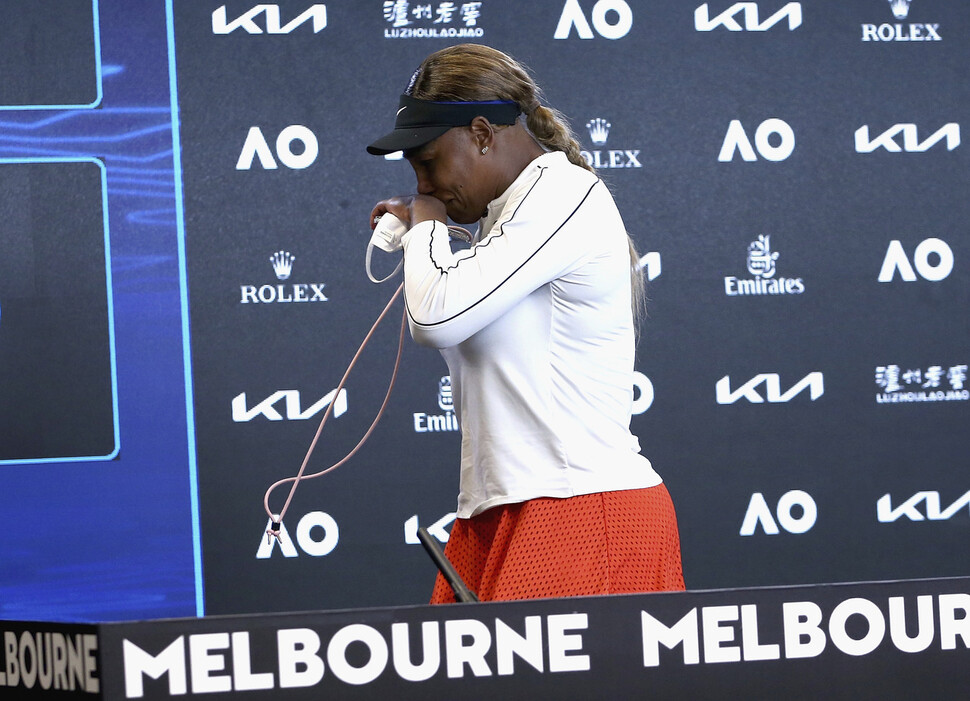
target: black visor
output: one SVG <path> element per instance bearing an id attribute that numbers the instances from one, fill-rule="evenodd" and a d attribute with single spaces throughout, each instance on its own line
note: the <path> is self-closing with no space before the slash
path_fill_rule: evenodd
<path id="1" fill-rule="evenodd" d="M 417 148 L 428 143 L 453 127 L 469 125 L 476 116 L 483 116 L 493 124 L 512 125 L 520 113 L 517 103 L 509 101 L 467 102 L 439 102 L 423 100 L 401 94 L 394 130 L 369 145 L 366 150 L 373 155 L 384 155 L 395 152 Z"/>

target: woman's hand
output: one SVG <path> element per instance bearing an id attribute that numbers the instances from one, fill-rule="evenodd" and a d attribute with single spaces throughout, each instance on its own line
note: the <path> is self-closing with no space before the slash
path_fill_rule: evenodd
<path id="1" fill-rule="evenodd" d="M 447 215 L 445 206 L 441 201 L 426 195 L 409 195 L 389 198 L 381 201 L 376 204 L 371 213 L 369 224 L 372 231 L 376 226 L 376 219 L 388 212 L 396 216 L 410 228 L 421 222 L 429 220 L 436 220 L 447 224 Z"/>

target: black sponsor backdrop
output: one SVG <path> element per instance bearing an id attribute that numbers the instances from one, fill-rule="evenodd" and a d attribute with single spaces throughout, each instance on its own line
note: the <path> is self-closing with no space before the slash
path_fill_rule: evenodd
<path id="1" fill-rule="evenodd" d="M 875 368 L 946 369 L 970 362 L 967 271 L 968 167 L 965 144 L 949 150 L 945 139 L 923 152 L 856 152 L 854 132 L 868 124 L 871 140 L 900 124 L 915 124 L 921 142 L 949 123 L 966 130 L 968 9 L 953 3 L 915 1 L 906 20 L 895 20 L 886 2 L 800 3 L 804 21 L 791 31 L 785 19 L 762 31 L 695 30 L 693 4 L 579 2 L 593 38 L 552 38 L 566 2 L 525 4 L 482 2 L 475 40 L 506 51 L 531 66 L 550 103 L 569 116 L 585 150 L 639 167 L 601 170 L 642 253 L 659 252 L 663 272 L 649 284 L 649 317 L 643 325 L 637 367 L 652 383 L 656 399 L 631 425 L 672 494 L 678 510 L 688 588 L 701 588 L 966 574 L 967 506 L 948 520 L 877 522 L 876 501 L 889 493 L 894 508 L 919 491 L 938 491 L 944 508 L 966 493 L 967 401 L 879 405 Z M 277 35 L 259 12 L 225 35 L 213 33 L 213 13 L 223 3 L 176 0 L 174 10 L 205 586 L 209 614 L 421 602 L 429 595 L 433 569 L 418 546 L 404 544 L 405 522 L 414 515 L 429 526 L 454 508 L 457 486 L 458 434 L 414 431 L 414 413 L 438 414 L 438 381 L 447 369 L 436 352 L 406 343 L 398 387 L 377 433 L 348 466 L 300 487 L 284 522 L 292 537 L 303 515 L 323 511 L 339 523 L 339 544 L 330 554 L 256 557 L 266 520 L 260 500 L 269 483 L 296 472 L 322 413 L 294 420 L 283 395 L 267 410 L 235 422 L 232 399 L 248 410 L 282 390 L 304 411 L 332 389 L 395 285 L 373 286 L 362 273 L 367 213 L 378 198 L 414 189 L 409 165 L 368 156 L 363 146 L 391 126 L 399 94 L 424 55 L 459 38 L 395 38 L 382 2 L 327 2 L 325 28 L 315 34 L 309 21 Z M 331 420 L 309 470 L 324 468 L 354 446 L 380 405 L 396 347 L 399 306 L 364 355 L 347 388 L 347 412 Z M 876 281 L 891 241 L 898 240 L 910 261 L 922 240 L 942 239 L 954 256 L 953 270 L 944 280 Z M 818 519 L 806 533 L 766 534 L 761 521 L 751 537 L 738 535 L 753 494 L 762 494 L 775 522 L 777 501 L 795 489 L 809 494 Z M 746 268 L 748 245 L 769 235 L 778 277 L 802 279 L 803 294 L 728 297 L 724 277 L 754 279 Z M 771 118 L 785 121 L 795 136 L 788 158 L 717 161 L 730 124 L 737 119 L 754 149 L 758 127 Z M 762 373 L 776 373 L 783 393 L 812 373 L 822 373 L 824 392 L 812 401 L 806 388 L 786 402 L 715 401 L 715 383 L 728 376 L 732 392 Z M 289 168 L 277 151 L 277 136 L 293 124 L 312 131 L 320 151 L 306 168 Z M 936 24 L 941 42 L 864 42 L 862 24 Z M 242 286 L 293 294 L 293 284 L 322 287 L 327 302 L 243 303 Z M 592 19 L 611 5 L 630 8 L 633 27 L 616 41 L 602 36 Z M 257 127 L 278 167 L 236 168 L 251 128 Z M 289 280 L 278 280 L 268 259 L 279 250 L 295 256 Z M 594 145 L 585 124 L 598 116 L 611 124 L 606 144 Z M 282 26 L 311 7 L 307 2 L 278 2 Z M 252 2 L 225 3 L 229 23 L 255 8 Z M 784 3 L 756 3 L 762 23 Z M 412 16 L 411 28 L 431 30 L 433 21 Z M 732 4 L 708 3 L 712 18 Z M 775 133 L 763 152 L 786 145 Z M 316 526 L 308 536 L 323 541 L 326 529 Z M 277 490 L 272 503 L 279 510 L 286 490 Z M 465 27 L 457 14 L 446 27 Z"/>

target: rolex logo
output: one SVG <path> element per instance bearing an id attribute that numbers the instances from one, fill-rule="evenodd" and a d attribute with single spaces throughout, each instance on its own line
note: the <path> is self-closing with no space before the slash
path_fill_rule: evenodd
<path id="1" fill-rule="evenodd" d="M 911 0 L 889 0 L 890 7 L 896 19 L 905 19 L 908 15 Z"/>
<path id="2" fill-rule="evenodd" d="M 893 15 L 897 22 L 893 23 L 885 22 L 878 24 L 865 23 L 861 25 L 863 42 L 900 42 L 923 41 L 942 41 L 939 23 L 918 22 L 914 23 L 904 23 L 898 20 L 905 20 L 908 16 L 911 8 L 912 0 L 887 0 Z"/>
<path id="3" fill-rule="evenodd" d="M 278 282 L 274 284 L 245 284 L 240 286 L 240 304 L 251 304 L 290 303 L 313 302 L 325 302 L 329 301 L 324 291 L 325 283 L 301 282 L 284 284 Z M 295 257 L 287 251 L 280 250 L 272 254 L 269 258 L 278 281 L 284 281 L 290 278 Z"/>
<path id="4" fill-rule="evenodd" d="M 593 147 L 589 150 L 582 150 L 581 155 L 584 159 L 593 169 L 608 168 L 641 168 L 639 149 L 607 149 L 598 147 L 606 144 L 612 124 L 605 119 L 597 117 L 591 119 L 586 125 Z"/>
<path id="5" fill-rule="evenodd" d="M 292 270 L 292 265 L 295 258 L 289 252 L 283 251 L 279 251 L 270 256 L 270 261 L 272 264 L 274 272 L 279 280 L 285 280 L 290 277 Z"/>
<path id="6" fill-rule="evenodd" d="M 609 122 L 601 118 L 595 118 L 586 124 L 591 140 L 595 144 L 605 144 L 607 140 L 611 126 Z"/>

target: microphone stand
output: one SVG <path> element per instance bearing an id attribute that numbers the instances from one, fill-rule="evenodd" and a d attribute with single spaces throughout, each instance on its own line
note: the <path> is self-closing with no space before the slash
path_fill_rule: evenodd
<path id="1" fill-rule="evenodd" d="M 417 528 L 417 535 L 421 543 L 445 579 L 451 587 L 455 595 L 457 601 L 463 603 L 478 602 L 479 600 L 475 593 L 467 587 L 456 570 L 447 558 L 439 544 L 430 534 L 424 526 Z"/>

